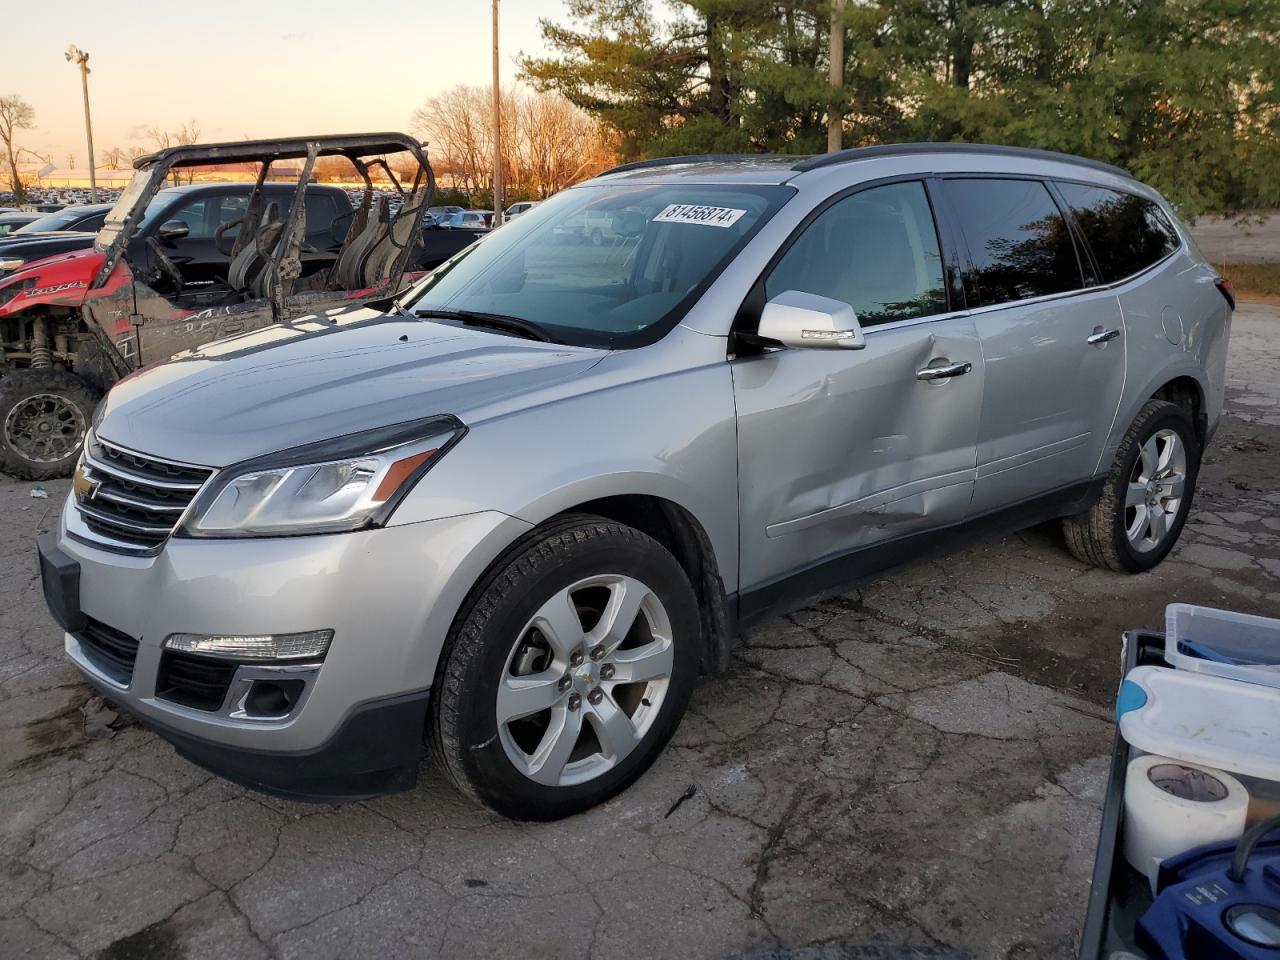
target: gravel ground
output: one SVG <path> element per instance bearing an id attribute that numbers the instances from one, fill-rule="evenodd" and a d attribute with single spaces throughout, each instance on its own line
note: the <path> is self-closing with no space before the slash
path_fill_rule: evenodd
<path id="1" fill-rule="evenodd" d="M 50 501 L 29 498 L 30 484 L 0 479 L 0 569 L 8 585 L 0 614 L 0 949 L 4 957 L 206 958 L 306 957 L 575 957 L 966 958 L 1071 958 L 1083 915 L 1112 730 L 1110 718 L 1122 629 L 1160 624 L 1164 603 L 1180 599 L 1266 613 L 1280 602 L 1280 377 L 1280 307 L 1244 304 L 1235 316 L 1227 417 L 1207 457 L 1192 518 L 1174 556 L 1151 575 L 1125 577 L 1089 569 L 1067 556 L 1053 529 L 1041 528 L 906 567 L 859 589 L 759 627 L 743 639 L 729 675 L 704 681 L 671 749 L 635 787 L 596 811 L 553 825 L 520 825 L 500 820 L 458 798 L 428 767 L 411 793 L 340 807 L 292 804 L 249 793 L 189 765 L 151 733 L 84 708 L 91 695 L 62 657 L 60 635 L 43 610 L 31 539 L 51 524 L 67 484 L 50 484 Z"/>
<path id="2" fill-rule="evenodd" d="M 1205 216 L 1196 220 L 1191 232 L 1204 255 L 1214 264 L 1274 263 L 1280 260 L 1280 211 L 1263 211 L 1242 217 Z"/>

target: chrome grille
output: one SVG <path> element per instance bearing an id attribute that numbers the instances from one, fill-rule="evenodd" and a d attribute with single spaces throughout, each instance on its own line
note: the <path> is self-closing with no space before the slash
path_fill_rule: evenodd
<path id="1" fill-rule="evenodd" d="M 100 543 L 116 548 L 146 550 L 157 547 L 169 536 L 189 504 L 213 472 L 210 468 L 155 458 L 122 448 L 89 434 L 74 486 L 76 507 L 84 524 Z"/>

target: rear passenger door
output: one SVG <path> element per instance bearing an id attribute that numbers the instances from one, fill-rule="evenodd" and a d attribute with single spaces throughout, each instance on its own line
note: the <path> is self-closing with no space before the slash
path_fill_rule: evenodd
<path id="1" fill-rule="evenodd" d="M 762 598 L 783 587 L 783 579 L 830 559 L 843 563 L 802 575 L 804 592 L 815 593 L 857 571 L 844 565 L 864 562 L 849 556 L 865 548 L 963 520 L 970 506 L 983 378 L 982 356 L 973 323 L 952 296 L 928 192 L 922 179 L 868 186 L 828 202 L 800 228 L 751 295 L 757 306 L 792 289 L 850 303 L 866 336 L 864 350 L 769 349 L 735 358 L 732 368 L 738 422 L 741 588 Z M 961 367 L 956 375 L 934 380 L 930 369 Z"/>
<path id="2" fill-rule="evenodd" d="M 944 179 L 945 191 L 970 256 L 970 290 L 978 305 L 972 311 L 985 362 L 985 384 L 977 449 L 977 468 L 973 512 L 978 515 L 1091 479 L 1117 412 L 1125 376 L 1125 342 L 1123 320 L 1114 291 L 1098 288 L 1091 264 L 1079 252 L 1067 220 L 1047 183 L 1037 179 L 959 176 Z"/>

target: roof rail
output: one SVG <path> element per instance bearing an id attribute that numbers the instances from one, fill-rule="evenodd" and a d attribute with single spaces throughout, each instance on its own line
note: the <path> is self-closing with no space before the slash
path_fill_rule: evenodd
<path id="1" fill-rule="evenodd" d="M 992 155 L 1056 161 L 1090 168 L 1131 179 L 1135 179 L 1131 173 L 1115 165 L 1056 151 L 1001 145 L 994 145 L 954 142 L 888 144 L 854 148 L 800 159 L 791 168 L 801 172 L 853 161 L 903 155 L 959 153 L 974 155 Z"/>
<path id="2" fill-rule="evenodd" d="M 789 159 L 783 155 L 756 153 L 745 154 L 720 154 L 688 155 L 656 158 L 629 162 L 618 165 L 601 172 L 596 176 L 601 176 L 638 169 L 676 165 L 685 163 L 737 161 L 751 161 L 764 159 L 775 160 Z"/>

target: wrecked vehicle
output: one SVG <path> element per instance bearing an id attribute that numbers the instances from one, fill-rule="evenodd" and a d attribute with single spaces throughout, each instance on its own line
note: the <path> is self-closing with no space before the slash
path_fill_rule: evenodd
<path id="1" fill-rule="evenodd" d="M 70 474 L 99 396 L 117 380 L 140 367 L 217 338 L 336 307 L 383 299 L 399 290 L 421 244 L 418 224 L 434 190 L 434 177 L 420 143 L 395 133 L 177 146 L 135 160 L 135 176 L 105 218 L 90 247 L 27 261 L 0 278 L 0 470 L 30 480 Z M 343 190 L 311 183 L 315 162 L 322 157 L 346 157 L 365 182 L 361 201 L 354 209 Z M 195 183 L 199 169 L 234 164 L 257 165 L 256 180 L 245 183 Z M 386 194 L 373 188 L 373 173 L 380 170 L 401 198 L 398 213 L 391 214 Z M 273 163 L 303 161 L 288 182 L 271 181 Z M 402 183 L 386 160 L 387 155 L 409 158 L 410 176 Z M 193 182 L 169 187 L 170 177 Z"/>
<path id="2" fill-rule="evenodd" d="M 99 691 L 173 742 L 183 756 L 251 787 L 294 797 L 350 799 L 405 789 L 415 783 L 424 735 L 441 771 L 469 795 L 508 816 L 548 820 L 588 808 L 623 790 L 655 760 L 681 720 L 699 673 L 724 670 L 738 630 L 899 562 L 986 533 L 1057 519 L 1080 561 L 1124 573 L 1152 569 L 1174 546 L 1191 507 L 1201 452 L 1220 421 L 1232 299 L 1158 193 L 1113 166 L 1042 151 L 949 144 L 862 148 L 819 157 L 684 158 L 627 165 L 559 193 L 453 258 L 382 310 L 351 308 L 219 341 L 117 383 L 96 416 L 56 531 L 38 543 L 44 590 L 72 661 Z M 613 239 L 601 245 L 551 242 L 566 227 L 601 220 Z"/>

